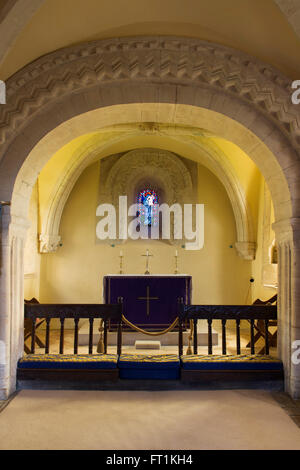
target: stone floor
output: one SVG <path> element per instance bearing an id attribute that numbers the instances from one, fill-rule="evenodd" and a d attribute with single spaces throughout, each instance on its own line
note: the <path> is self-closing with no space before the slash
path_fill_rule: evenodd
<path id="1" fill-rule="evenodd" d="M 18 392 L 14 392 L 16 393 L 12 394 L 8 400 L 0 400 L 0 412 L 4 410 L 9 403 L 14 399 Z"/>
<path id="2" fill-rule="evenodd" d="M 300 400 L 294 400 L 287 394 L 283 392 L 274 392 L 272 393 L 273 397 L 281 407 L 290 417 L 295 423 L 299 428 L 300 426 Z"/>
<path id="3" fill-rule="evenodd" d="M 0 412 L 0 450 L 16 450 L 31 449 L 38 450 L 81 449 L 86 450 L 109 449 L 138 450 L 157 449 L 173 450 L 198 449 L 218 450 L 223 449 L 300 450 L 300 431 L 296 418 L 300 416 L 300 406 L 283 393 L 274 393 L 262 390 L 222 390 L 148 391 L 93 391 L 55 390 L 23 390 Z"/>
<path id="4" fill-rule="evenodd" d="M 0 402 L 0 449 L 170 449 L 300 449 L 300 400 L 296 401 L 283 392 L 256 390 L 211 390 L 137 391 L 22 390 L 5 402 Z M 160 350 L 139 350 L 123 345 L 123 352 L 145 354 L 178 353 L 177 347 L 167 345 Z M 235 327 L 227 328 L 227 354 L 235 354 Z M 249 339 L 249 326 L 244 323 L 241 329 L 241 353 L 250 353 L 246 346 Z M 65 353 L 73 353 L 74 331 L 65 330 Z M 52 330 L 51 335 L 50 353 L 59 353 L 59 330 Z M 219 332 L 219 345 L 214 347 L 213 354 L 221 354 L 221 326 L 216 323 L 213 328 Z M 65 424 L 63 436 L 61 436 L 59 423 L 62 418 Z M 81 346 L 78 353 L 88 353 L 88 346 Z M 207 347 L 199 347 L 198 354 L 207 354 Z M 256 351 L 263 347 L 264 343 L 261 339 L 257 344 Z M 270 354 L 276 357 L 276 348 L 271 348 Z M 83 425 L 85 430 L 84 435 L 77 432 Z M 143 434 L 135 432 L 140 426 L 144 429 Z M 116 347 L 110 346 L 108 352 L 116 352 Z M 43 340 L 45 331 L 39 331 L 39 335 Z M 44 352 L 37 347 L 36 352 Z M 206 432 L 198 432 L 201 427 Z M 97 428 L 98 422 L 103 424 Z"/>

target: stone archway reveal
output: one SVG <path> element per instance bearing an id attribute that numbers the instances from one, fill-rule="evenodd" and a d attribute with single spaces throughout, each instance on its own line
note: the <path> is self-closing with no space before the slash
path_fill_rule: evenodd
<path id="1" fill-rule="evenodd" d="M 13 202 L 3 208 L 1 232 L 0 325 L 1 356 L 0 361 L 0 398 L 8 396 L 15 388 L 16 363 L 23 350 L 23 253 L 27 224 L 27 210 L 30 192 L 40 169 L 39 160 L 27 160 L 28 155 L 41 139 L 58 126 L 80 114 L 114 105 L 140 103 L 172 104 L 174 113 L 165 118 L 165 122 L 180 122 L 180 105 L 189 105 L 191 109 L 204 108 L 227 116 L 249 129 L 273 154 L 272 165 L 260 159 L 260 168 L 268 183 L 274 203 L 276 222 L 274 226 L 279 250 L 279 351 L 284 363 L 287 390 L 295 397 L 300 396 L 300 366 L 291 363 L 291 343 L 300 337 L 300 207 L 299 199 L 300 167 L 300 113 L 290 99 L 290 81 L 275 69 L 238 51 L 202 41 L 172 37 L 137 37 L 100 41 L 74 46 L 51 53 L 26 66 L 7 81 L 7 105 L 0 107 L 0 200 Z M 116 115 L 116 123 L 122 118 Z M 26 163 L 26 174 L 22 172 Z"/>

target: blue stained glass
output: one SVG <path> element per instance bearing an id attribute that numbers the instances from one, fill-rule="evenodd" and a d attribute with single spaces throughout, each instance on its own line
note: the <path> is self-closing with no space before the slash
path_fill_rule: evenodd
<path id="1" fill-rule="evenodd" d="M 159 213 L 158 208 L 158 197 L 155 191 L 149 188 L 147 188 L 140 192 L 138 196 L 138 202 L 139 218 L 141 225 L 152 226 L 156 226 L 158 222 L 158 215 Z"/>

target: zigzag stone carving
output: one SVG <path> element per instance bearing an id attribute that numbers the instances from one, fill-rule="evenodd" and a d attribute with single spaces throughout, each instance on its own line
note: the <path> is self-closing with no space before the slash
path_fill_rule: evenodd
<path id="1" fill-rule="evenodd" d="M 277 124 L 289 139 L 296 150 L 300 153 L 300 110 L 291 101 L 291 81 L 275 69 L 243 53 L 229 48 L 199 40 L 170 37 L 134 37 L 91 42 L 62 49 L 44 56 L 25 67 L 7 81 L 7 105 L 0 108 L 0 142 L 2 154 L 16 133 L 21 131 L 27 120 L 33 116 L 50 103 L 81 89 L 104 85 L 113 81 L 121 83 L 129 80 L 146 84 L 157 82 L 204 87 L 208 86 L 232 94 L 253 105 Z"/>

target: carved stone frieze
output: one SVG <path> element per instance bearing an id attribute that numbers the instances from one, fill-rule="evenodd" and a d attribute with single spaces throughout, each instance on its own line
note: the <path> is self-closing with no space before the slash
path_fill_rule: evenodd
<path id="1" fill-rule="evenodd" d="M 92 103 L 87 103 L 90 110 L 102 106 L 105 99 L 105 86 L 114 82 L 120 85 L 129 81 L 133 87 L 133 94 L 136 85 L 161 81 L 183 86 L 190 85 L 203 88 L 207 87 L 227 93 L 253 105 L 262 113 L 272 120 L 292 142 L 295 148 L 300 149 L 300 121 L 298 108 L 291 103 L 291 81 L 274 68 L 244 53 L 219 45 L 195 39 L 171 37 L 131 37 L 97 41 L 68 47 L 46 55 L 26 66 L 7 81 L 7 105 L 0 108 L 0 138 L 1 152 L 5 153 L 6 146 L 14 136 L 27 124 L 29 119 L 40 112 L 44 108 L 79 90 L 104 87 L 104 92 L 96 94 Z M 150 122 L 146 130 L 151 133 L 153 127 Z M 160 98 L 166 103 L 167 96 Z"/>

